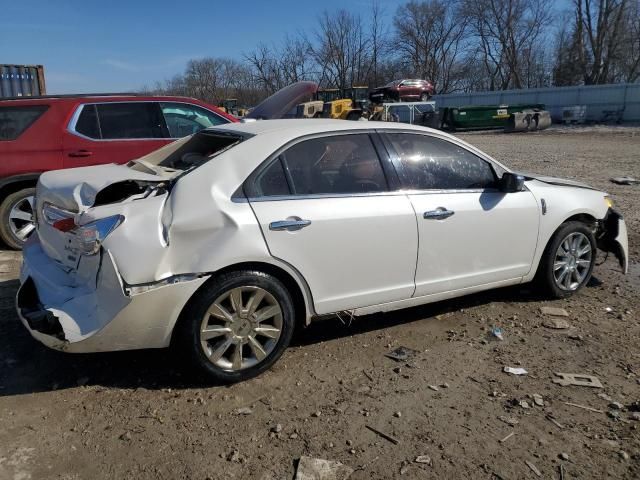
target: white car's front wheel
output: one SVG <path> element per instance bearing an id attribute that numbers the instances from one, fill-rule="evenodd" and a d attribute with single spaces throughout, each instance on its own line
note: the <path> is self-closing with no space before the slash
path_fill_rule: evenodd
<path id="1" fill-rule="evenodd" d="M 239 271 L 221 275 L 212 281 L 206 289 L 200 291 L 185 311 L 177 332 L 177 347 L 191 359 L 194 366 L 214 380 L 227 383 L 241 381 L 254 377 L 270 367 L 280 356 L 289 345 L 294 328 L 294 309 L 291 297 L 285 286 L 274 276 L 259 271 Z"/>
<path id="2" fill-rule="evenodd" d="M 596 259 L 596 242 L 592 230 L 582 222 L 572 221 L 564 224 L 558 229 L 547 246 L 540 262 L 537 278 L 542 287 L 554 298 L 563 298 L 571 295 L 581 289 L 590 279 Z"/>

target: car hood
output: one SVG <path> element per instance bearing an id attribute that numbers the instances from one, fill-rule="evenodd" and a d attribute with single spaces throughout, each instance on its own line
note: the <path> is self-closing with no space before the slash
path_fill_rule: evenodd
<path id="1" fill-rule="evenodd" d="M 526 180 L 537 180 L 544 183 L 561 186 L 566 186 L 589 189 L 594 190 L 598 190 L 598 189 L 583 183 L 573 180 L 560 178 L 541 175 L 524 172 L 515 172 L 516 174 L 524 176 Z"/>
<path id="2" fill-rule="evenodd" d="M 110 164 L 92 166 L 45 172 L 39 178 L 36 195 L 39 209 L 45 202 L 74 213 L 81 213 L 95 205 L 98 194 L 108 188 L 119 184 L 123 186 L 122 190 L 125 197 L 136 193 L 136 186 L 140 187 L 140 193 L 150 186 L 166 182 L 175 175 L 146 173 L 131 169 L 124 165 Z M 119 194 L 116 187 L 110 194 L 110 200 L 117 199 Z"/>
<path id="3" fill-rule="evenodd" d="M 300 81 L 287 86 L 279 90 L 252 109 L 245 119 L 258 120 L 279 119 L 283 118 L 292 108 L 310 98 L 316 93 L 318 86 L 315 82 L 305 81 Z"/>

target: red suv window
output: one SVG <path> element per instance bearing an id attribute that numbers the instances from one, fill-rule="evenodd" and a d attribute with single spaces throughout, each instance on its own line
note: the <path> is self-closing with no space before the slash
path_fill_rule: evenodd
<path id="1" fill-rule="evenodd" d="M 0 141 L 8 141 L 16 139 L 25 131 L 47 110 L 48 106 L 44 106 L 30 105 L 32 106 L 0 107 Z"/>

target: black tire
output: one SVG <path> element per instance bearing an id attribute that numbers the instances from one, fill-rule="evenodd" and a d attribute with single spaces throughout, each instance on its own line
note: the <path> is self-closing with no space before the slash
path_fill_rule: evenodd
<path id="1" fill-rule="evenodd" d="M 291 296 L 286 287 L 274 276 L 255 270 L 247 270 L 222 274 L 206 284 L 187 305 L 176 328 L 175 340 L 172 345 L 179 355 L 187 360 L 202 376 L 219 383 L 233 383 L 253 378 L 270 368 L 278 359 L 289 345 L 295 326 L 295 310 Z M 226 369 L 214 364 L 205 353 L 200 336 L 203 319 L 216 300 L 230 291 L 239 287 L 248 288 L 256 288 L 264 290 L 274 298 L 281 310 L 281 331 L 279 337 L 266 356 L 255 364 L 239 370 Z M 213 351 L 229 337 L 220 336 L 208 343 Z M 240 352 L 253 351 L 249 342 L 240 347 Z M 228 349 L 232 350 L 230 356 L 236 353 L 236 345 L 232 344 Z M 240 318 L 235 322 L 243 322 Z"/>
<path id="2" fill-rule="evenodd" d="M 549 241 L 541 258 L 535 280 L 542 292 L 547 296 L 557 299 L 569 297 L 577 292 L 587 284 L 591 277 L 596 260 L 596 243 L 594 235 L 592 231 L 586 224 L 576 221 L 571 221 L 561 225 Z M 560 288 L 557 283 L 554 273 L 554 266 L 556 259 L 556 254 L 561 244 L 567 237 L 574 233 L 580 233 L 584 235 L 588 241 L 591 247 L 590 263 L 585 275 L 575 288 L 568 290 Z"/>
<path id="3" fill-rule="evenodd" d="M 430 98 L 428 93 L 422 93 L 420 97 L 420 101 L 423 102 L 425 102 L 429 100 L 429 98 Z"/>
<path id="4" fill-rule="evenodd" d="M 16 234 L 12 228 L 10 215 L 13 208 L 17 205 L 23 204 L 27 197 L 35 197 L 35 188 L 26 188 L 8 195 L 0 204 L 0 237 L 5 244 L 10 248 L 16 250 L 21 250 L 28 236 L 22 238 Z M 13 220 L 18 223 L 17 228 L 26 226 L 28 222 L 20 220 Z M 30 234 L 35 230 L 31 230 Z"/>

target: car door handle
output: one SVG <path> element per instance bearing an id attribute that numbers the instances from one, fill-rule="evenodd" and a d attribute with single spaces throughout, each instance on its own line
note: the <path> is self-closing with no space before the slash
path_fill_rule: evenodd
<path id="1" fill-rule="evenodd" d="M 269 229 L 273 231 L 280 231 L 284 230 L 291 231 L 296 231 L 308 226 L 311 224 L 311 221 L 298 218 L 294 219 L 290 219 L 272 222 L 269 225 Z"/>
<path id="2" fill-rule="evenodd" d="M 80 150 L 76 151 L 68 152 L 68 156 L 76 158 L 77 157 L 88 157 L 92 155 L 92 152 L 87 150 Z"/>
<path id="3" fill-rule="evenodd" d="M 435 210 L 424 212 L 423 219 L 433 219 L 440 220 L 448 218 L 452 216 L 455 212 L 447 209 L 443 207 L 439 207 Z"/>

